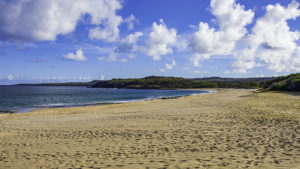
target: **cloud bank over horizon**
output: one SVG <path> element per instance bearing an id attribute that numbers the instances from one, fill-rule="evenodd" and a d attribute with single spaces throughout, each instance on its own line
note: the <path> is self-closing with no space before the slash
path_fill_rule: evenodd
<path id="1" fill-rule="evenodd" d="M 134 13 L 124 16 L 119 13 L 127 3 L 120 0 L 91 0 L 87 1 L 75 0 L 13 0 L 9 1 L 0 1 L 0 25 L 0 52 L 6 44 L 19 44 L 32 43 L 37 46 L 41 43 L 49 43 L 55 45 L 60 37 L 77 37 L 73 34 L 78 32 L 78 25 L 81 25 L 82 40 L 81 45 L 59 55 L 63 58 L 88 64 L 91 57 L 82 43 L 92 46 L 97 55 L 96 59 L 100 62 L 119 62 L 124 64 L 144 56 L 152 58 L 153 62 L 162 62 L 158 71 L 166 73 L 180 66 L 191 69 L 200 67 L 209 60 L 228 58 L 229 65 L 223 69 L 227 73 L 247 74 L 253 70 L 262 68 L 275 73 L 300 71 L 300 47 L 299 42 L 300 32 L 290 27 L 289 22 L 297 20 L 300 14 L 299 3 L 295 0 L 291 0 L 288 5 L 274 4 L 266 4 L 263 13 L 256 17 L 256 10 L 248 8 L 237 0 L 210 0 L 208 12 L 212 15 L 209 22 L 199 19 L 197 27 L 186 25 L 186 32 L 180 31 L 173 25 L 168 27 L 168 20 L 159 17 L 159 22 L 153 20 L 151 27 L 143 27 L 142 22 L 143 18 L 137 18 Z M 104 48 L 108 45 L 107 52 L 97 52 L 96 48 Z M 190 64 L 180 64 L 184 57 Z M 198 69 L 190 72 L 199 72 Z M 81 41 L 77 38 L 73 41 Z"/>

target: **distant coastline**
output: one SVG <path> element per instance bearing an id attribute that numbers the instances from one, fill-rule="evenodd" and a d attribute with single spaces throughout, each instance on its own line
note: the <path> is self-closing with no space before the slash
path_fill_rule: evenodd
<path id="1" fill-rule="evenodd" d="M 222 88 L 235 88 L 258 89 L 262 91 L 274 90 L 283 91 L 300 91 L 300 73 L 283 76 L 272 78 L 274 77 L 254 78 L 222 78 L 216 77 L 200 78 L 190 79 L 175 77 L 152 76 L 136 79 L 123 79 L 101 80 L 95 80 L 88 82 L 78 82 L 56 83 L 27 84 L 5 85 L 0 85 L 0 87 L 34 87 L 77 87 L 92 88 L 115 89 L 139 89 L 144 90 L 148 89 L 163 90 L 181 90 L 188 89 L 192 90 L 197 89 L 204 89 L 209 88 L 213 89 Z M 4 109 L 0 107 L 0 113 L 26 112 L 32 109 L 58 107 L 73 107 L 95 105 L 109 104 L 113 104 L 121 102 L 132 102 L 125 99 L 126 100 L 111 101 L 101 101 L 89 102 L 91 101 L 84 102 L 68 103 L 68 101 L 50 104 L 41 105 L 30 107 L 20 111 L 18 106 L 14 109 Z M 137 101 L 144 100 L 148 100 L 148 98 L 142 98 Z M 170 97 L 162 97 L 163 100 Z M 153 99 L 160 99 L 162 98 L 156 97 Z M 71 91 L 69 94 L 70 95 L 74 94 Z M 170 96 L 171 98 L 174 96 Z"/>
<path id="2" fill-rule="evenodd" d="M 105 80 L 95 80 L 88 82 L 75 82 L 55 83 L 19 84 L 14 84 L 17 86 L 84 86 L 94 88 L 108 88 L 131 89 L 161 89 L 165 90 L 172 89 L 184 89 L 207 88 L 257 88 L 259 82 L 270 80 L 272 79 L 272 77 L 256 78 L 224 78 L 216 77 L 194 78 L 168 77 L 160 76 L 148 76 L 150 77 L 138 78 L 119 79 Z"/>
<path id="3" fill-rule="evenodd" d="M 165 90 L 172 89 L 184 89 L 207 88 L 235 88 L 256 89 L 269 90 L 292 91 L 300 91 L 300 73 L 295 73 L 287 76 L 271 77 L 245 78 L 226 78 L 216 77 L 194 78 L 169 77 L 159 76 L 150 76 L 142 78 L 115 79 L 109 80 L 95 80 L 88 82 L 78 82 L 56 83 L 27 84 L 15 84 L 18 86 L 84 86 L 92 88 L 107 88 L 130 89 L 161 89 Z"/>

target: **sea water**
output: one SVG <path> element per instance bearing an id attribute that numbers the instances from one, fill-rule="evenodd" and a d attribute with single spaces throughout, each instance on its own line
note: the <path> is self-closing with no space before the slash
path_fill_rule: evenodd
<path id="1" fill-rule="evenodd" d="M 183 96 L 198 94 L 210 93 L 208 91 L 192 90 L 167 90 L 133 89 L 115 89 L 93 88 L 88 88 L 84 86 L 0 86 L 0 111 L 26 112 L 32 109 L 40 108 L 55 107 L 66 107 L 81 106 L 99 104 L 108 104 L 128 102 L 132 102 L 144 100 L 178 97 Z"/>

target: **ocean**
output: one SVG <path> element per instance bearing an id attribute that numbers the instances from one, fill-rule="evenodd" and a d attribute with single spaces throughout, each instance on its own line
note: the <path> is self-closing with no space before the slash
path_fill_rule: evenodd
<path id="1" fill-rule="evenodd" d="M 11 111 L 19 113 L 29 111 L 33 109 L 41 108 L 58 107 L 71 107 L 91 105 L 102 104 L 109 104 L 140 101 L 143 100 L 147 100 L 167 98 L 177 97 L 190 95 L 199 94 L 209 93 L 209 91 L 191 90 L 172 90 L 128 89 L 115 89 L 93 88 L 89 88 L 82 86 L 0 86 L 0 112 L 7 111 Z"/>

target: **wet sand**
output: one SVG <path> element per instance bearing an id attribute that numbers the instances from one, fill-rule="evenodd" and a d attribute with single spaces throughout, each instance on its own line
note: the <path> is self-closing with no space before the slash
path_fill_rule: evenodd
<path id="1" fill-rule="evenodd" d="M 56 108 L 35 110 L 27 113 L 19 114 L 0 114 L 0 168 L 84 168 L 265 168 L 299 168 L 300 164 L 300 96 L 296 93 L 276 93 L 272 92 L 258 93 L 254 90 L 236 89 L 225 89 L 215 93 L 183 97 L 179 98 L 138 102 L 112 105 L 66 108 Z"/>

